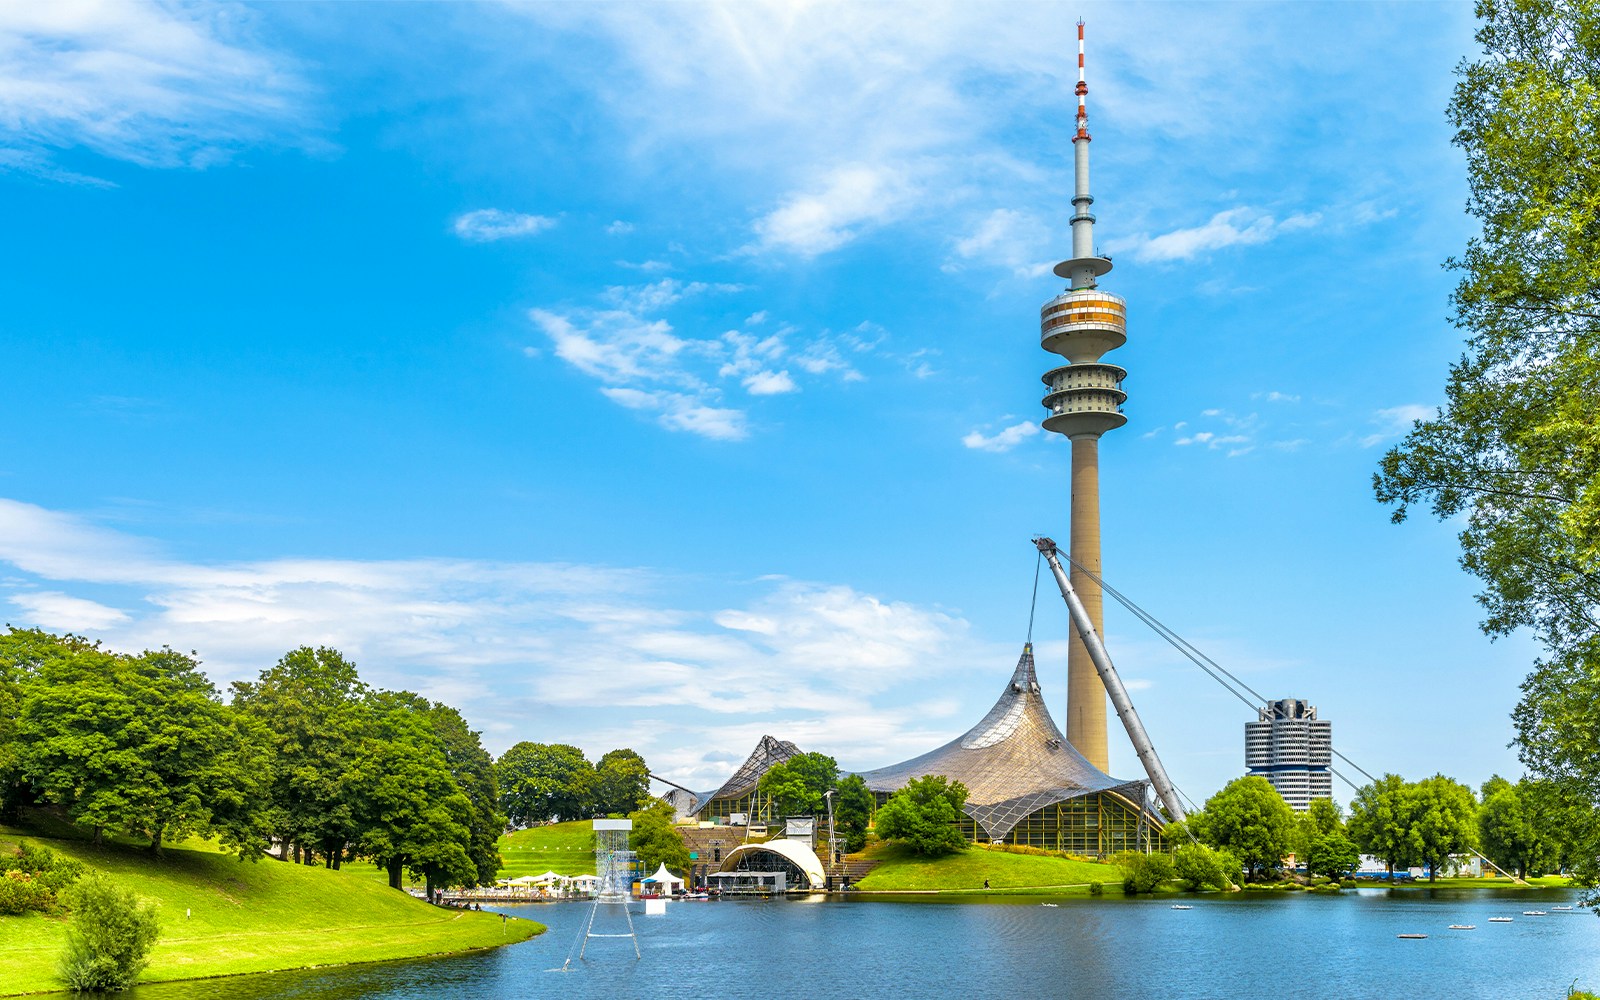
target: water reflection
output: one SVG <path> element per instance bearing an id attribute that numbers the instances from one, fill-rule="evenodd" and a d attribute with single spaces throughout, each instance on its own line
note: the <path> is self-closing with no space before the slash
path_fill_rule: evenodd
<path id="1" fill-rule="evenodd" d="M 590 910 L 584 903 L 505 907 L 551 928 L 538 939 L 491 952 L 428 960 L 139 987 L 129 1000 L 176 1000 L 199 996 L 230 1000 L 470 1000 L 555 996 L 578 998 L 768 997 L 797 993 L 819 1000 L 896 994 L 901 996 L 1206 997 L 1266 996 L 1271 998 L 1435 996 L 1514 998 L 1561 998 L 1573 980 L 1600 986 L 1600 921 L 1581 909 L 1525 918 L 1521 911 L 1572 903 L 1576 894 L 1558 889 L 1506 894 L 1467 890 L 1374 890 L 1322 897 L 1252 893 L 1186 898 L 1193 910 L 1172 910 L 1172 900 L 1060 899 L 1047 908 L 1037 899 L 961 905 L 923 896 L 894 902 L 856 900 L 804 903 L 774 900 L 671 903 L 663 917 L 634 913 L 642 961 L 626 939 L 592 939 L 585 962 L 575 957 Z M 1398 940 L 1396 933 L 1428 933 L 1427 941 Z M 1451 923 L 1476 924 L 1475 931 L 1448 931 Z M 1488 922 L 1497 914 L 1515 917 L 1509 925 Z"/>

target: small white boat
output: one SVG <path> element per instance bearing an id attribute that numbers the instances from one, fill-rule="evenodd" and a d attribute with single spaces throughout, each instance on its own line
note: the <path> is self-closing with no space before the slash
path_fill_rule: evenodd
<path id="1" fill-rule="evenodd" d="M 1546 911 L 1538 910 L 1531 910 L 1527 911 L 1523 911 L 1523 915 L 1528 916 L 1539 916 L 1548 915 Z"/>
<path id="2" fill-rule="evenodd" d="M 1570 911 L 1574 909 L 1571 905 L 1558 905 L 1552 907 L 1551 910 L 1562 911 Z"/>
<path id="3" fill-rule="evenodd" d="M 1488 922 L 1513 922 L 1513 917 L 1491 917 Z"/>
<path id="4" fill-rule="evenodd" d="M 1475 925 L 1452 924 L 1448 926 L 1448 929 L 1453 930 L 1471 930 L 1476 929 Z"/>
<path id="5" fill-rule="evenodd" d="M 1045 902 L 1040 904 L 1043 907 L 1053 908 L 1057 908 L 1059 904 Z"/>
<path id="6" fill-rule="evenodd" d="M 1184 904 L 1175 904 L 1170 907 L 1176 910 L 1189 910 L 1193 908 L 1192 905 Z"/>
<path id="7" fill-rule="evenodd" d="M 1426 939 L 1429 935 L 1418 933 L 1403 933 L 1397 934 L 1397 938 L 1402 939 Z"/>

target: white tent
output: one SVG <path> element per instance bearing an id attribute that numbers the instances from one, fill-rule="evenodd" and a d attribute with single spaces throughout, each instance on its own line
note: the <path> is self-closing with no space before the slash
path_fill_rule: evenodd
<path id="1" fill-rule="evenodd" d="M 525 886 L 532 885 L 539 881 L 538 877 L 530 875 L 520 876 L 506 881 L 510 885 Z"/>
<path id="2" fill-rule="evenodd" d="M 655 873 L 643 881 L 657 883 L 663 891 L 669 893 L 674 892 L 683 887 L 684 881 L 671 874 L 663 862 Z"/>
<path id="3" fill-rule="evenodd" d="M 546 873 L 532 878 L 533 884 L 547 884 L 565 880 L 567 877 L 551 871 L 547 871 Z"/>

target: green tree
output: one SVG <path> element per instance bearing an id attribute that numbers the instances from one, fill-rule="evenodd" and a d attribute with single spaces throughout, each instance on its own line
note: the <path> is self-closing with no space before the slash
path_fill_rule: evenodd
<path id="1" fill-rule="evenodd" d="M 938 856 L 964 850 L 968 845 L 958 826 L 967 795 L 967 788 L 959 781 L 949 782 L 943 775 L 931 775 L 911 780 L 904 788 L 890 796 L 877 812 L 876 829 L 881 839 L 902 841 L 916 853 L 927 856 Z"/>
<path id="2" fill-rule="evenodd" d="M 94 872 L 81 879 L 64 894 L 73 913 L 67 932 L 67 944 L 59 963 L 58 973 L 68 988 L 77 991 L 122 991 L 132 986 L 148 963 L 148 956 L 159 934 L 158 918 L 153 907 L 142 903 L 131 891 L 115 885 L 102 875 Z"/>
<path id="3" fill-rule="evenodd" d="M 838 784 L 834 800 L 834 816 L 836 828 L 846 853 L 857 853 L 866 846 L 875 798 L 859 775 L 852 774 L 843 778 Z"/>
<path id="4" fill-rule="evenodd" d="M 253 682 L 234 682 L 232 706 L 266 737 L 273 764 L 270 786 L 264 798 L 265 822 L 282 844 L 286 860 L 291 850 L 296 860 L 319 853 L 328 867 L 338 868 L 345 858 L 346 846 L 359 836 L 354 815 L 355 789 L 352 782 L 358 751 L 372 723 L 366 685 L 359 678 L 355 664 L 333 648 L 304 646 L 291 650 Z"/>
<path id="5" fill-rule="evenodd" d="M 370 696 L 374 724 L 361 745 L 353 773 L 353 820 L 359 833 L 354 849 L 386 871 L 391 887 L 401 889 L 404 870 L 425 880 L 430 899 L 438 886 L 476 884 L 479 872 L 469 852 L 473 807 L 451 773 L 442 743 L 427 713 L 418 709 L 415 694 L 383 692 Z"/>
<path id="6" fill-rule="evenodd" d="M 1321 875 L 1336 879 L 1346 878 L 1359 866 L 1360 855 L 1358 848 L 1340 832 L 1334 831 L 1322 835 L 1310 844 L 1306 851 L 1305 861 L 1308 875 L 1315 877 Z"/>
<path id="7" fill-rule="evenodd" d="M 646 807 L 630 813 L 629 818 L 634 822 L 629 837 L 629 846 L 638 856 L 648 876 L 664 863 L 668 870 L 681 877 L 690 867 L 689 850 L 674 828 L 674 809 L 665 800 L 655 799 Z"/>
<path id="8" fill-rule="evenodd" d="M 1338 805 L 1330 798 L 1319 798 L 1311 800 L 1306 811 L 1297 816 L 1296 854 L 1302 854 L 1310 850 L 1312 845 L 1325 836 L 1332 833 L 1342 833 L 1344 829 L 1344 821 Z"/>
<path id="9" fill-rule="evenodd" d="M 443 750 L 446 764 L 457 786 L 471 805 L 467 821 L 469 836 L 465 847 L 477 876 L 474 880 L 462 882 L 468 885 L 492 885 L 503 862 L 497 843 L 506 826 L 506 816 L 499 808 L 500 796 L 493 757 L 482 746 L 479 733 L 470 729 L 464 719 L 456 709 L 438 702 L 428 705 L 419 699 Z"/>
<path id="10" fill-rule="evenodd" d="M 1234 780 L 1207 800 L 1200 814 L 1190 822 L 1190 827 L 1200 839 L 1212 846 L 1227 851 L 1241 862 L 1253 879 L 1279 868 L 1284 856 L 1292 852 L 1296 835 L 1295 814 L 1272 785 L 1260 776 L 1245 776 Z"/>
<path id="11" fill-rule="evenodd" d="M 624 815 L 645 807 L 650 803 L 649 786 L 649 772 L 645 760 L 635 751 L 625 748 L 611 751 L 602 756 L 595 766 L 596 781 L 594 810 L 597 815 Z"/>
<path id="12" fill-rule="evenodd" d="M 1348 835 L 1361 851 L 1384 861 L 1391 875 L 1396 868 L 1407 868 L 1420 861 L 1418 846 L 1410 837 L 1408 826 L 1408 805 L 1402 800 L 1407 786 L 1400 776 L 1390 773 L 1373 783 L 1360 788 L 1351 804 L 1350 817 L 1347 827 Z"/>
<path id="13" fill-rule="evenodd" d="M 594 768 L 578 748 L 563 744 L 544 744 L 522 741 L 509 748 L 496 764 L 504 811 L 518 825 L 547 821 L 577 819 L 592 813 L 596 776 Z"/>
<path id="14" fill-rule="evenodd" d="M 1499 787 L 1492 788 L 1486 782 L 1484 798 L 1478 814 L 1478 834 L 1484 853 L 1501 867 L 1512 871 L 1524 879 L 1530 874 L 1542 874 L 1552 852 L 1535 828 L 1516 787 L 1502 779 Z"/>
<path id="15" fill-rule="evenodd" d="M 1476 845 L 1477 823 L 1477 804 L 1470 788 L 1442 775 L 1435 775 L 1407 787 L 1401 796 L 1405 810 L 1407 833 L 1415 846 L 1417 857 L 1429 866 L 1429 879 L 1433 880 L 1452 855 L 1463 852 Z"/>
<path id="16" fill-rule="evenodd" d="M 1468 210 L 1483 226 L 1462 257 L 1449 262 L 1462 275 L 1453 298 L 1456 323 L 1468 332 L 1466 354 L 1448 372 L 1444 406 L 1384 457 L 1374 481 L 1377 496 L 1402 521 L 1413 505 L 1426 504 L 1441 519 L 1461 520 L 1462 565 L 1483 582 L 1484 630 L 1497 637 L 1527 627 L 1545 649 L 1524 684 L 1514 718 L 1521 757 L 1534 776 L 1569 784 L 1591 803 L 1600 803 L 1600 658 L 1600 409 L 1595 403 L 1600 368 L 1600 159 L 1593 154 L 1600 118 L 1600 6 L 1590 0 L 1478 0 L 1480 57 L 1463 63 L 1448 114 L 1466 158 L 1470 191 Z"/>
<path id="17" fill-rule="evenodd" d="M 1126 894 L 1152 893 L 1162 885 L 1173 880 L 1176 876 L 1174 858 L 1166 854 L 1126 851 L 1117 853 L 1111 861 L 1122 870 L 1124 876 L 1123 889 Z"/>
<path id="18" fill-rule="evenodd" d="M 1240 865 L 1229 853 L 1216 850 L 1204 844 L 1190 842 L 1179 845 L 1172 853 L 1172 876 L 1185 881 L 1191 890 L 1197 891 L 1208 887 L 1224 891 L 1232 886 L 1234 877 L 1240 871 Z"/>
<path id="19" fill-rule="evenodd" d="M 761 776 L 758 786 L 760 793 L 772 800 L 777 816 L 824 814 L 826 810 L 825 793 L 837 783 L 838 767 L 834 758 L 824 754 L 812 752 L 799 754 L 772 766 Z"/>
<path id="20" fill-rule="evenodd" d="M 258 825 L 250 821 L 266 766 L 265 759 L 237 726 L 192 657 L 167 649 L 129 657 L 77 646 L 69 655 L 45 661 L 24 702 L 19 728 L 20 739 L 29 747 L 22 767 L 27 780 L 49 801 L 64 806 L 74 821 L 100 834 L 106 828 L 147 835 L 155 851 L 169 838 L 218 832 L 219 809 L 226 809 L 233 821 L 219 831 L 247 857 L 261 849 L 251 833 Z"/>

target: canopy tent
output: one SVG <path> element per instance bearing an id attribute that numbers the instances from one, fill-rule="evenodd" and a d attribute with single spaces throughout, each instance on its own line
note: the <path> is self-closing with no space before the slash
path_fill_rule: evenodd
<path id="1" fill-rule="evenodd" d="M 527 886 L 535 884 L 539 881 L 539 877 L 530 875 L 523 876 L 507 880 L 507 884 L 514 885 Z"/>
<path id="2" fill-rule="evenodd" d="M 548 884 L 565 880 L 569 877 L 558 874 L 552 871 L 548 871 L 542 875 L 530 877 L 533 879 L 533 884 Z"/>
<path id="3" fill-rule="evenodd" d="M 684 886 L 684 881 L 671 874 L 663 862 L 655 873 L 642 881 L 649 883 L 655 883 L 661 886 L 668 892 L 674 892 Z"/>

